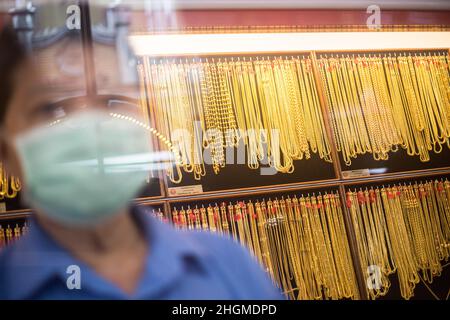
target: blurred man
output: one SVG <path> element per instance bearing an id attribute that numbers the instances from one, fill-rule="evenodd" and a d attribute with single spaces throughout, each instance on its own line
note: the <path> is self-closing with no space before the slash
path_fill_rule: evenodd
<path id="1" fill-rule="evenodd" d="M 242 247 L 228 240 L 206 233 L 177 231 L 169 225 L 160 223 L 130 204 L 132 200 L 144 185 L 148 172 L 137 159 L 151 158 L 152 151 L 148 143 L 148 135 L 139 119 L 139 114 L 128 109 L 116 110 L 114 118 L 104 102 L 82 97 L 56 103 L 52 101 L 53 94 L 43 79 L 44 70 L 40 69 L 25 52 L 12 29 L 6 28 L 0 34 L 0 158 L 8 172 L 21 179 L 23 186 L 22 196 L 34 212 L 29 233 L 0 254 L 0 298 L 5 299 L 276 299 L 283 298 L 264 272 Z"/>

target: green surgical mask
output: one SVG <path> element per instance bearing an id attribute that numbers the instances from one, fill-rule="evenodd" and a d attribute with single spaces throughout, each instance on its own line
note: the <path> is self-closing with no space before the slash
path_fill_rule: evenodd
<path id="1" fill-rule="evenodd" d="M 143 127 L 131 118 L 119 118 L 100 111 L 84 111 L 66 118 L 58 123 L 33 129 L 15 139 L 15 146 L 19 154 L 24 174 L 24 184 L 23 197 L 28 204 L 57 221 L 68 225 L 91 226 L 100 223 L 126 207 L 143 186 L 149 173 L 148 161 L 151 152 L 149 134 Z"/>

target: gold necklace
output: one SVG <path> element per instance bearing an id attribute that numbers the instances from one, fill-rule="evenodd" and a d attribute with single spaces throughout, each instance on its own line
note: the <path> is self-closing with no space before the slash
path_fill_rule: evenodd
<path id="1" fill-rule="evenodd" d="M 269 273 L 273 278 L 273 267 L 272 267 L 270 254 L 267 234 L 265 226 L 266 222 L 266 218 L 262 211 L 260 202 L 257 201 L 255 204 L 255 211 L 257 222 L 258 231 L 259 237 L 258 237 L 260 245 L 261 251 L 261 260 L 262 264 L 266 267 Z"/>
<path id="2" fill-rule="evenodd" d="M 381 193 L 389 233 L 394 256 L 394 262 L 396 266 L 400 285 L 400 290 L 402 295 L 405 299 L 409 299 L 413 294 L 415 284 L 419 282 L 419 277 L 417 271 L 417 265 L 409 239 L 407 229 L 401 208 L 400 197 L 389 188 L 388 189 L 382 188 Z M 400 191 L 402 195 L 404 193 Z"/>
<path id="3" fill-rule="evenodd" d="M 18 193 L 21 189 L 21 184 L 18 178 L 8 174 L 4 168 L 2 163 L 0 161 L 0 200 L 4 199 L 5 198 L 9 198 L 11 199 L 16 197 Z"/>
<path id="4" fill-rule="evenodd" d="M 250 200 L 247 204 L 247 215 L 249 223 L 250 230 L 252 242 L 252 245 L 254 253 L 257 259 L 261 264 L 263 263 L 261 247 L 260 245 L 259 238 L 257 222 L 257 217 L 253 203 Z"/>
<path id="5" fill-rule="evenodd" d="M 449 94 L 448 55 L 433 55 L 415 56 L 403 54 L 393 57 L 389 54 L 384 56 L 360 56 L 356 58 L 332 57 L 321 56 L 318 62 L 320 74 L 325 87 L 325 94 L 330 114 L 333 133 L 337 144 L 337 149 L 342 155 L 344 162 L 349 166 L 352 158 L 370 151 L 376 160 L 386 160 L 389 152 L 398 150 L 398 146 L 405 148 L 408 155 L 419 155 L 421 161 L 425 162 L 430 160 L 429 152 L 440 153 L 444 143 L 450 148 L 449 131 Z"/>
<path id="6" fill-rule="evenodd" d="M 312 72 L 312 64 L 310 58 L 304 58 L 300 60 L 298 56 L 295 61 L 297 72 L 297 78 L 300 88 L 306 88 L 306 101 L 303 93 L 301 96 L 303 100 L 302 106 L 304 107 L 306 132 L 308 137 L 308 141 L 313 152 L 318 152 L 320 158 L 321 158 L 328 162 L 332 162 L 330 146 L 328 139 L 325 133 L 325 127 L 317 90 L 315 84 L 314 76 Z"/>
<path id="7" fill-rule="evenodd" d="M 5 234 L 5 230 L 3 229 L 1 225 L 0 226 L 0 250 L 4 247 L 5 247 L 7 243 Z"/>
<path id="8" fill-rule="evenodd" d="M 213 232 L 217 232 L 216 224 L 214 218 L 214 213 L 212 208 L 210 204 L 206 210 L 207 212 L 207 217 L 210 231 Z M 203 209 L 203 204 L 202 207 Z"/>

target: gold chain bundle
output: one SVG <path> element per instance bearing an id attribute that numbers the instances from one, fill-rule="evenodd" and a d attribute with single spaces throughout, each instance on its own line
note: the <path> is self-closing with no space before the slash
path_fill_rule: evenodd
<path id="1" fill-rule="evenodd" d="M 315 196 L 288 197 L 280 199 L 231 203 L 204 207 L 173 209 L 171 219 L 178 228 L 206 230 L 229 236 L 248 248 L 269 273 L 276 284 L 280 286 L 290 299 L 325 299 L 358 298 L 359 295 L 343 218 L 342 208 L 338 194 L 333 193 Z"/>
<path id="2" fill-rule="evenodd" d="M 21 189 L 21 184 L 18 178 L 15 177 L 8 174 L 4 168 L 2 163 L 0 161 L 0 200 L 2 200 L 6 198 L 13 198 L 17 196 L 17 194 Z"/>
<path id="3" fill-rule="evenodd" d="M 311 152 L 316 153 L 323 159 L 330 162 L 330 146 L 326 136 L 320 105 L 309 58 L 296 57 L 284 58 L 259 58 L 179 61 L 152 61 L 146 56 L 139 68 L 141 85 L 147 96 L 148 113 L 155 119 L 157 129 L 170 140 L 180 156 L 182 162 L 174 164 L 176 169 L 169 169 L 168 175 L 172 182 L 181 182 L 181 168 L 186 172 L 191 172 L 198 181 L 205 173 L 205 165 L 204 151 L 209 150 L 214 173 L 218 173 L 226 164 L 226 147 L 238 147 L 243 144 L 247 157 L 247 165 L 255 170 L 263 160 L 280 172 L 291 173 L 294 169 L 293 160 L 310 159 Z"/>
<path id="4" fill-rule="evenodd" d="M 394 151 L 401 147 L 411 156 L 419 156 L 421 161 L 425 162 L 430 160 L 429 152 L 441 153 L 444 143 L 450 148 L 450 89 L 449 58 L 448 54 L 410 54 L 356 55 L 345 55 L 334 57 L 321 56 L 318 63 L 331 117 L 337 148 L 342 154 L 343 160 L 347 165 L 351 165 L 351 159 L 361 154 L 372 153 L 375 160 L 387 160 L 389 151 Z"/>
<path id="5" fill-rule="evenodd" d="M 390 285 L 387 275 L 397 271 L 402 296 L 407 299 L 413 296 L 415 285 L 421 280 L 431 283 L 434 277 L 440 275 L 442 268 L 441 261 L 450 259 L 450 183 L 446 181 L 435 181 L 426 183 L 400 184 L 395 186 L 348 192 L 347 197 L 347 205 L 350 209 L 358 244 L 358 251 L 363 273 L 370 277 L 371 274 L 378 277 L 371 287 L 366 287 L 371 298 L 386 294 Z"/>
<path id="6" fill-rule="evenodd" d="M 13 228 L 11 228 L 9 224 L 4 229 L 0 223 L 0 250 L 7 245 L 11 244 L 15 241 L 19 239 L 22 235 L 24 235 L 28 232 L 28 228 L 29 228 L 26 222 L 21 226 L 17 225 Z"/>

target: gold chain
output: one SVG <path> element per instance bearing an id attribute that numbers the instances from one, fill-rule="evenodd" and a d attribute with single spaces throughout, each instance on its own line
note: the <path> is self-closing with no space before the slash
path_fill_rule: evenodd
<path id="1" fill-rule="evenodd" d="M 256 170 L 264 159 L 279 172 L 292 173 L 294 169 L 294 160 L 309 159 L 312 152 L 318 154 L 321 159 L 331 162 L 331 148 L 325 132 L 325 127 L 309 58 L 294 57 L 234 59 L 179 61 L 162 61 L 150 63 L 149 57 L 144 57 L 143 64 L 139 66 L 139 78 L 141 83 L 142 97 L 148 100 L 142 104 L 147 121 L 154 114 L 157 129 L 163 136 L 167 136 L 180 160 L 167 170 L 169 178 L 174 184 L 182 181 L 182 170 L 193 174 L 197 181 L 206 174 L 203 153 L 207 150 L 211 155 L 213 171 L 217 174 L 225 165 L 225 155 L 226 147 L 239 147 L 241 142 L 245 145 L 248 166 Z"/>
<path id="2" fill-rule="evenodd" d="M 351 165 L 351 159 L 369 151 L 376 160 L 387 160 L 389 151 L 397 151 L 399 147 L 405 148 L 408 155 L 418 155 L 422 162 L 430 161 L 430 151 L 441 153 L 444 143 L 450 148 L 450 97 L 449 93 L 450 76 L 448 70 L 448 54 L 435 53 L 409 54 L 394 54 L 374 55 L 330 57 L 323 55 L 318 61 L 319 71 L 325 87 L 325 94 L 337 147 L 347 165 Z"/>

